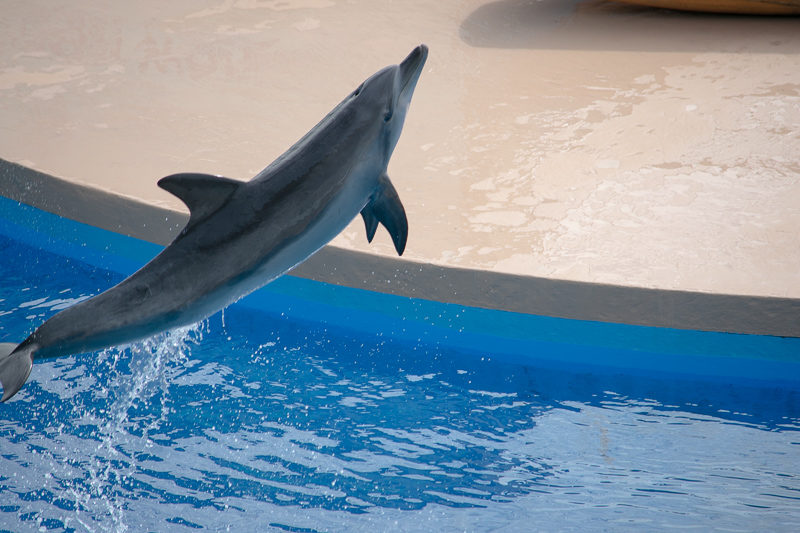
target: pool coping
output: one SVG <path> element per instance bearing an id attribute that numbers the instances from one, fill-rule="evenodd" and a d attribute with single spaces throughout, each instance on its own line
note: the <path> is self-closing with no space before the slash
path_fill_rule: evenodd
<path id="1" fill-rule="evenodd" d="M 561 280 L 431 264 L 367 254 L 328 245 L 291 272 L 291 276 L 376 292 L 493 310 L 569 319 L 676 329 L 790 337 L 800 337 L 800 299 L 684 291 Z M 78 184 L 0 158 L 0 195 L 72 220 L 160 245 L 167 245 L 188 220 L 188 215 L 109 192 Z"/>

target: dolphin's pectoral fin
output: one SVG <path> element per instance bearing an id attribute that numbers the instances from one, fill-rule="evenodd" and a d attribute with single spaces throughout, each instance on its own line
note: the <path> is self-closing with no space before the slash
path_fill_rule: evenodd
<path id="1" fill-rule="evenodd" d="M 17 393 L 26 381 L 32 368 L 33 360 L 32 355 L 36 345 L 29 345 L 16 351 L 18 345 L 10 343 L 0 343 L 0 382 L 3 388 L 3 395 L 0 401 L 5 402 Z"/>
<path id="2" fill-rule="evenodd" d="M 367 235 L 368 242 L 372 243 L 379 221 L 375 214 L 372 210 L 372 205 L 371 203 L 364 207 L 364 208 L 361 212 L 362 217 L 364 221 Z"/>
<path id="3" fill-rule="evenodd" d="M 190 211 L 190 220 L 186 227 L 190 227 L 218 210 L 243 182 L 223 177 L 197 173 L 178 173 L 163 178 L 158 181 L 159 187 L 175 195 L 183 201 Z"/>
<path id="4" fill-rule="evenodd" d="M 365 222 L 368 239 L 371 243 L 378 222 L 385 226 L 390 234 L 398 255 L 402 255 L 406 246 L 408 231 L 408 223 L 404 208 L 394 187 L 385 173 L 379 179 L 379 185 L 368 204 L 361 212 Z"/>

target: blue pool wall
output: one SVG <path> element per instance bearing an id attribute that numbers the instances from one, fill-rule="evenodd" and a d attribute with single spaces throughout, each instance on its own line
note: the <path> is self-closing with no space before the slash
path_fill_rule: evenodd
<path id="1" fill-rule="evenodd" d="M 243 299 L 235 305 L 285 315 L 292 319 L 373 335 L 384 335 L 396 341 L 436 346 L 485 356 L 499 361 L 531 364 L 557 368 L 579 368 L 589 372 L 684 376 L 741 384 L 750 383 L 800 389 L 800 338 L 687 330 L 559 318 L 448 303 L 366 290 L 286 275 Z M 0 233 L 9 237 L 99 268 L 129 275 L 158 253 L 163 246 L 71 220 L 0 196 Z"/>

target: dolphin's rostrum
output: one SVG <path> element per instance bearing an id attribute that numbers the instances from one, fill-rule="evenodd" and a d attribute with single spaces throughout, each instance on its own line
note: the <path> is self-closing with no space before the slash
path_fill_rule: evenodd
<path id="1" fill-rule="evenodd" d="M 145 266 L 109 290 L 64 310 L 50 318 L 19 345 L 0 343 L 0 378 L 3 388 L 2 402 L 12 397 L 26 382 L 34 359 L 93 351 L 151 336 L 161 331 L 197 322 L 271 281 L 302 262 L 336 236 L 359 212 L 363 217 L 370 243 L 380 222 L 388 229 L 398 254 L 404 253 L 408 229 L 404 208 L 385 171 L 401 132 L 408 106 L 427 57 L 427 46 L 420 45 L 400 64 L 384 68 L 366 80 L 292 147 L 247 183 L 205 174 L 176 174 L 161 179 L 157 185 L 179 197 L 191 211 L 189 221 L 175 240 Z"/>

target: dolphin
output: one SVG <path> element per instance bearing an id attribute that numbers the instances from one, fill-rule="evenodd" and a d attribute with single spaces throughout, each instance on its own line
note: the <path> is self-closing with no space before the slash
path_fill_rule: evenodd
<path id="1" fill-rule="evenodd" d="M 5 403 L 25 384 L 35 359 L 95 351 L 145 338 L 166 330 L 198 322 L 275 279 L 302 262 L 339 234 L 358 214 L 362 215 L 370 243 L 380 222 L 389 232 L 398 254 L 402 256 L 407 240 L 408 226 L 405 210 L 386 172 L 389 161 L 401 133 L 408 107 L 429 52 L 426 45 L 417 46 L 400 64 L 387 67 L 369 77 L 294 145 L 248 182 L 204 174 L 184 173 L 163 177 L 157 184 L 182 200 L 191 212 L 187 225 L 168 246 L 144 266 L 116 286 L 53 315 L 20 344 L 0 343 L 0 381 Z"/>

